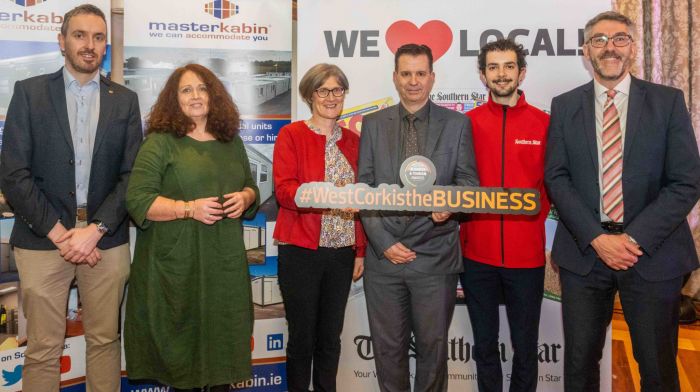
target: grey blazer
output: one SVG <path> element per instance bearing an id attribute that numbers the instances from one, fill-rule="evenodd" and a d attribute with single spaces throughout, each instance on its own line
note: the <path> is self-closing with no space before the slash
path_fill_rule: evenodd
<path id="1" fill-rule="evenodd" d="M 680 90 L 632 78 L 630 90 L 623 154 L 623 171 L 622 175 L 625 231 L 639 243 L 644 251 L 635 268 L 644 279 L 650 281 L 668 280 L 682 275 L 698 267 L 698 257 L 686 217 L 700 196 L 700 160 L 696 141 L 683 95 Z M 545 182 L 551 199 L 557 208 L 561 219 L 556 231 L 552 251 L 552 258 L 559 266 L 579 275 L 587 275 L 592 269 L 597 255 L 590 245 L 591 241 L 604 232 L 600 225 L 600 199 L 595 121 L 594 86 L 592 81 L 553 99 L 546 157 Z"/>
<path id="2" fill-rule="evenodd" d="M 361 218 L 369 243 L 365 260 L 365 268 L 384 273 L 394 273 L 406 268 L 429 274 L 444 274 L 462 272 L 462 265 L 459 241 L 458 223 L 454 216 L 444 223 L 436 224 L 430 219 L 430 213 L 409 214 L 413 218 L 405 219 L 405 212 L 381 211 L 361 211 Z M 467 117 L 454 111 L 443 108 L 429 101 L 430 109 L 429 126 L 424 154 L 432 160 L 437 170 L 436 185 L 478 186 L 478 180 L 472 142 L 471 125 Z M 358 166 L 358 181 L 375 187 L 381 184 L 400 184 L 399 171 L 401 165 L 400 124 L 399 106 L 395 105 L 367 116 L 363 119 Z M 408 264 L 396 265 L 384 257 L 383 252 L 398 241 L 417 253 L 417 259 Z"/>
<path id="3" fill-rule="evenodd" d="M 34 250 L 50 250 L 56 248 L 46 236 L 59 219 L 67 229 L 75 226 L 76 213 L 74 153 L 66 105 L 65 91 L 62 69 L 52 74 L 43 75 L 17 82 L 8 110 L 3 137 L 2 153 L 0 157 L 0 188 L 17 215 L 10 240 L 11 245 Z M 128 242 L 128 221 L 124 198 L 131 169 L 143 136 L 137 94 L 102 77 L 100 83 L 100 111 L 94 144 L 87 205 L 88 221 L 101 220 L 110 230 L 98 243 L 99 249 L 107 249 Z"/>

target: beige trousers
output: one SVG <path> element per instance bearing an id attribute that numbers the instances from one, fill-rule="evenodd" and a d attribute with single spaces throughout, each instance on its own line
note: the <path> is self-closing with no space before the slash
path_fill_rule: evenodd
<path id="1" fill-rule="evenodd" d="M 70 285 L 74 278 L 77 280 L 78 290 L 82 306 L 82 321 L 85 333 L 86 347 L 86 364 L 87 392 L 120 392 L 121 349 L 119 333 L 120 307 L 130 267 L 130 253 L 128 243 L 108 250 L 100 250 L 102 258 L 93 269 L 87 264 L 76 265 L 65 261 L 57 250 L 41 251 L 14 248 L 22 293 L 23 310 L 27 320 L 27 334 L 28 340 L 22 376 L 23 392 L 58 392 L 60 380 L 60 358 L 63 348 L 66 326 L 66 311 Z"/>

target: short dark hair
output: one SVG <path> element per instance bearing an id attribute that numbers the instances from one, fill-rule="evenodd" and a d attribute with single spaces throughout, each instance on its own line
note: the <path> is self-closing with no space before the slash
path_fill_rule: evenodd
<path id="1" fill-rule="evenodd" d="M 91 4 L 82 4 L 68 11 L 64 16 L 63 21 L 61 27 L 61 35 L 66 36 L 68 32 L 69 21 L 73 16 L 85 14 L 90 14 L 95 15 L 101 18 L 107 26 L 106 17 L 101 9 Z"/>
<path id="2" fill-rule="evenodd" d="M 417 56 L 424 55 L 428 57 L 429 64 L 429 68 L 432 73 L 433 69 L 433 57 L 431 49 L 426 45 L 422 44 L 420 45 L 411 43 L 400 46 L 395 53 L 395 71 L 399 70 L 398 69 L 398 64 L 399 58 L 403 55 Z"/>
<path id="3" fill-rule="evenodd" d="M 514 40 L 501 38 L 495 41 L 490 42 L 481 47 L 478 57 L 478 66 L 481 73 L 484 73 L 486 68 L 486 58 L 488 53 L 496 51 L 502 52 L 509 51 L 514 51 L 516 55 L 518 68 L 522 69 L 528 66 L 525 58 L 527 54 L 522 44 L 518 44 Z"/>
<path id="4" fill-rule="evenodd" d="M 632 34 L 634 27 L 634 22 L 628 17 L 618 12 L 614 11 L 606 11 L 600 13 L 591 19 L 587 22 L 584 28 L 584 42 L 588 42 L 591 37 L 590 36 L 591 31 L 594 25 L 604 20 L 620 22 L 626 25 Z"/>
<path id="5" fill-rule="evenodd" d="M 230 142 L 238 133 L 240 125 L 240 117 L 238 109 L 220 79 L 210 69 L 198 64 L 188 64 L 174 70 L 171 74 L 153 106 L 146 122 L 146 134 L 157 133 L 168 133 L 173 134 L 177 137 L 183 137 L 195 128 L 195 122 L 185 115 L 180 108 L 178 97 L 178 89 L 181 78 L 187 71 L 192 72 L 203 81 L 207 88 L 209 112 L 207 116 L 206 131 L 216 138 L 219 142 Z"/>

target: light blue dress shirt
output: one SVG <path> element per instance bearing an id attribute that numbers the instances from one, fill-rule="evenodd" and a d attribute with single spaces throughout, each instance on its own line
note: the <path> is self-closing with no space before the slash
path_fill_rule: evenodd
<path id="1" fill-rule="evenodd" d="M 95 137 L 100 107 L 99 97 L 100 73 L 96 73 L 94 78 L 82 86 L 64 66 L 63 71 L 68 116 L 75 155 L 75 160 L 76 200 L 79 207 L 87 205 L 88 190 Z"/>

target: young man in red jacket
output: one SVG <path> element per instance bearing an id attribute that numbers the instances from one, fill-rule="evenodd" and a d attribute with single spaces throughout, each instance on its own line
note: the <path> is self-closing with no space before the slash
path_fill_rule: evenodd
<path id="1" fill-rule="evenodd" d="M 544 224 L 549 208 L 543 182 L 545 146 L 549 115 L 525 102 L 524 93 L 517 88 L 526 75 L 525 53 L 522 46 L 510 40 L 501 39 L 482 46 L 478 58 L 480 77 L 490 91 L 488 103 L 466 113 L 472 122 L 474 147 L 481 187 L 534 188 L 541 192 L 541 211 L 535 216 L 513 215 L 474 214 L 461 226 L 462 251 L 464 259 L 464 272 L 461 278 L 474 336 L 475 350 L 474 357 L 477 367 L 479 391 L 502 391 L 502 374 L 499 353 L 499 303 L 505 303 L 514 351 L 510 391 L 536 391 L 538 376 L 537 345 L 541 303 L 543 294 L 545 254 L 545 237 Z"/>

